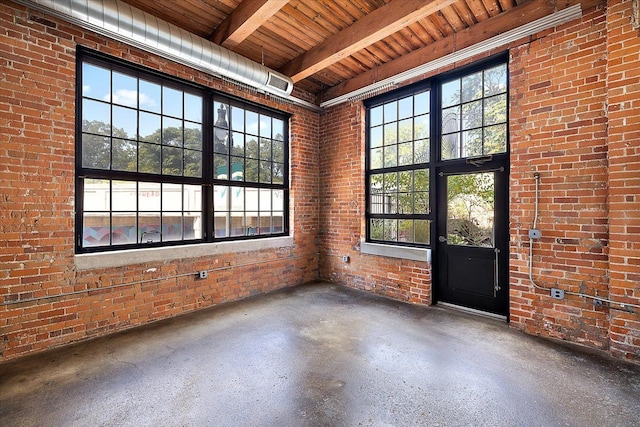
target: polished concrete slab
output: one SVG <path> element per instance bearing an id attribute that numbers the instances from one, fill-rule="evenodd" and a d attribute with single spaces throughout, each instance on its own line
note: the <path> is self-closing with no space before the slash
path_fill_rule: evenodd
<path id="1" fill-rule="evenodd" d="M 412 306 L 323 282 L 284 290 L 165 321 L 126 332 L 0 365 L 0 426 L 464 426 L 640 426 L 640 367 L 611 359 L 599 353 L 522 334 L 501 322 L 442 308 Z"/>

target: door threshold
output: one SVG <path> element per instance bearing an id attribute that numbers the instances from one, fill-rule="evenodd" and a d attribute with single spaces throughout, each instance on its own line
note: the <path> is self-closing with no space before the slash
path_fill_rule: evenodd
<path id="1" fill-rule="evenodd" d="M 437 302 L 436 305 L 460 311 L 467 313 L 502 321 L 507 322 L 507 316 L 483 311 L 446 302 Z"/>

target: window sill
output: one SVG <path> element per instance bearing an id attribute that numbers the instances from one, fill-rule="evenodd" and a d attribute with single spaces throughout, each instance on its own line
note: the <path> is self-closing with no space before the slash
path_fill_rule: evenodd
<path id="1" fill-rule="evenodd" d="M 376 255 L 395 258 L 406 259 L 410 260 L 431 262 L 431 248 L 419 248 L 399 246 L 380 244 L 366 242 L 362 241 L 360 247 L 360 252 L 364 254 Z"/>
<path id="2" fill-rule="evenodd" d="M 293 246 L 293 236 L 288 236 L 262 239 L 199 244 L 157 248 L 139 249 L 87 254 L 76 254 L 75 259 L 75 265 L 78 270 L 85 270 L 126 266 L 127 265 L 190 258 L 195 258 L 235 252 L 247 252 Z"/>

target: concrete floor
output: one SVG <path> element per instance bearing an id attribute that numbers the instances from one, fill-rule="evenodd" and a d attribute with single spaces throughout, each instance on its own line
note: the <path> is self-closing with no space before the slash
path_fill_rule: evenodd
<path id="1" fill-rule="evenodd" d="M 432 426 L 640 426 L 640 367 L 609 359 L 599 353 L 522 334 L 509 328 L 504 322 L 473 316 L 445 308 L 412 306 L 333 285 L 323 283 L 292 288 L 165 321 L 126 332 L 0 365 L 0 426 L 16 426 Z"/>

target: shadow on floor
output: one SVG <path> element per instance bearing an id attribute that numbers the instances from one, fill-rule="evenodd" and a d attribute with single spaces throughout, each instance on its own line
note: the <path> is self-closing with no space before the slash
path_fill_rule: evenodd
<path id="1" fill-rule="evenodd" d="M 0 426 L 418 426 L 640 426 L 640 367 L 608 358 L 598 352 L 528 336 L 510 329 L 505 323 L 437 307 L 412 306 L 324 282 L 291 288 L 209 309 L 0 365 Z"/>

